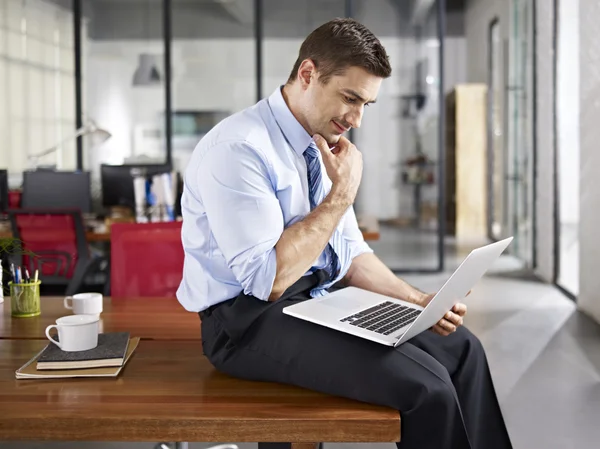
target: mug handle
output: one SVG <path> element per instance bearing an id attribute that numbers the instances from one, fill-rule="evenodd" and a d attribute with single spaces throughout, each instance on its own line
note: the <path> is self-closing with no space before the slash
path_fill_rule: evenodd
<path id="1" fill-rule="evenodd" d="M 73 306 L 71 305 L 69 305 L 69 299 L 70 299 L 72 303 L 73 297 L 71 296 L 69 296 L 64 298 L 64 307 L 68 309 L 73 310 Z"/>
<path id="2" fill-rule="evenodd" d="M 56 328 L 58 331 L 58 326 L 56 325 L 50 325 L 46 328 L 45 333 L 46 335 L 49 340 L 60 348 L 62 349 L 62 347 L 59 341 L 56 340 L 51 337 L 49 332 L 52 328 Z"/>

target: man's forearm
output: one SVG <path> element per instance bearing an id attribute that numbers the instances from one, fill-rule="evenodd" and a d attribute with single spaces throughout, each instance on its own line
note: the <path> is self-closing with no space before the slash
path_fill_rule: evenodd
<path id="1" fill-rule="evenodd" d="M 302 220 L 285 229 L 275 247 L 277 267 L 276 275 L 269 300 L 273 301 L 279 298 L 285 290 L 307 272 L 322 252 L 342 217 L 350 205 L 345 199 L 344 195 L 333 189 L 321 204 Z"/>
<path id="2" fill-rule="evenodd" d="M 424 293 L 397 277 L 378 257 L 371 253 L 364 253 L 353 259 L 351 266 L 344 279 L 344 283 L 349 286 L 353 286 L 403 300 L 418 304 L 425 295 Z"/>

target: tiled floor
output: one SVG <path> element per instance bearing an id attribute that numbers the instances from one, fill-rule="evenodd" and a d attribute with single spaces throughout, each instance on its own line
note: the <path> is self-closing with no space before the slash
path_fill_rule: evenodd
<path id="1" fill-rule="evenodd" d="M 408 227 L 400 228 L 381 224 L 380 229 L 380 240 L 367 242 L 383 262 L 393 270 L 402 271 L 413 271 L 417 270 L 426 271 L 436 270 L 438 266 L 438 235 L 436 230 L 419 230 Z M 486 243 L 486 241 L 478 239 L 457 245 L 455 238 L 447 237 L 444 243 L 444 249 L 447 263 L 451 266 L 448 269 L 452 269 L 454 263 L 458 262 L 457 257 L 463 258 L 473 248 Z"/>
<path id="2" fill-rule="evenodd" d="M 577 311 L 574 304 L 553 287 L 539 283 L 524 276 L 513 276 L 516 262 L 506 256 L 496 264 L 488 276 L 481 281 L 468 299 L 469 311 L 466 324 L 482 341 L 486 349 L 498 394 L 515 449 L 591 449 L 600 447 L 600 326 Z M 42 448 L 46 449 L 153 448 L 153 443 L 126 444 L 119 443 L 0 443 L 2 449 Z M 445 281 L 447 274 L 403 276 L 405 279 L 424 290 L 434 291 Z M 325 445 L 330 449 L 394 449 L 394 444 L 354 444 L 334 443 Z M 449 261 L 448 266 L 451 270 L 466 250 L 462 248 Z M 206 448 L 208 443 L 194 443 L 189 448 Z M 242 444 L 239 449 L 256 449 L 256 444 Z"/>

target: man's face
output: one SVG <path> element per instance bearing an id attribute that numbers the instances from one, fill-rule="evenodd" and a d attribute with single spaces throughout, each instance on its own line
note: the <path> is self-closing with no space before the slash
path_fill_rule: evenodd
<path id="1" fill-rule="evenodd" d="M 359 67 L 349 67 L 343 75 L 332 76 L 325 85 L 318 80 L 318 72 L 313 72 L 313 76 L 305 87 L 304 115 L 306 123 L 310 129 L 306 130 L 312 135 L 317 133 L 324 137 L 331 145 L 337 143 L 342 134 L 352 128 L 360 127 L 365 107 L 375 102 L 382 80 L 383 79 L 371 74 Z"/>

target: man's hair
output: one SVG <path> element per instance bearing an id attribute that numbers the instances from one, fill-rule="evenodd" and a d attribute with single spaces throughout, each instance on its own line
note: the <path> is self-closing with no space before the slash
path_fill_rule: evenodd
<path id="1" fill-rule="evenodd" d="M 326 84 L 332 76 L 343 74 L 347 68 L 355 66 L 363 68 L 371 74 L 385 79 L 391 75 L 391 68 L 388 56 L 385 49 L 375 35 L 362 24 L 350 18 L 336 18 L 322 25 L 309 34 L 302 44 L 296 61 L 287 83 L 293 83 L 297 77 L 299 68 L 303 60 L 310 58 L 318 69 L 320 82 Z"/>

